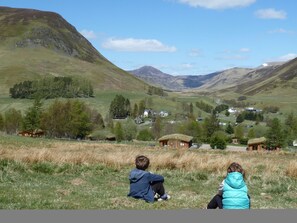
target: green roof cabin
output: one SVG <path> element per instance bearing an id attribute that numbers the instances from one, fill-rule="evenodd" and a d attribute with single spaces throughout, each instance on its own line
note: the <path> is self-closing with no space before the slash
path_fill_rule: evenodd
<path id="1" fill-rule="evenodd" d="M 169 135 L 166 135 L 158 139 L 160 146 L 165 147 L 180 148 L 189 148 L 193 145 L 192 144 L 193 137 L 191 136 L 180 134 L 173 134 Z"/>

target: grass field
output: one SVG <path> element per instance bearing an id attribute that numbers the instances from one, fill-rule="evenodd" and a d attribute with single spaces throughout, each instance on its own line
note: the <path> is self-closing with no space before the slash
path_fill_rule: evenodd
<path id="1" fill-rule="evenodd" d="M 0 209 L 66 209 L 133 210 L 143 210 L 159 209 L 166 210 L 189 209 L 198 209 L 205 208 L 208 202 L 216 192 L 219 184 L 225 176 L 227 166 L 234 161 L 240 162 L 247 172 L 246 181 L 252 201 L 252 209 L 272 209 L 297 208 L 297 168 L 296 153 L 290 152 L 239 152 L 165 149 L 140 143 L 120 144 L 114 144 L 95 142 L 71 141 L 25 138 L 14 136 L 0 135 Z M 129 189 L 128 175 L 133 166 L 135 155 L 144 154 L 151 159 L 150 171 L 164 175 L 165 179 L 165 186 L 172 199 L 167 201 L 150 204 L 143 201 L 126 197 Z"/>

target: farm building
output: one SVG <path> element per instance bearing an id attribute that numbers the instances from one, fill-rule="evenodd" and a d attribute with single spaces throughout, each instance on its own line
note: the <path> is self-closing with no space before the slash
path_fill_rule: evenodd
<path id="1" fill-rule="evenodd" d="M 160 138 L 159 139 L 160 146 L 164 147 L 165 146 L 176 148 L 190 148 L 192 145 L 192 141 L 193 137 L 191 136 L 180 134 L 173 134 L 169 135 L 166 135 Z"/>
<path id="2" fill-rule="evenodd" d="M 264 137 L 260 137 L 262 138 L 256 138 L 248 140 L 248 145 L 247 149 L 248 151 L 257 150 L 265 150 L 266 148 L 265 142 L 266 144 L 266 138 Z"/>

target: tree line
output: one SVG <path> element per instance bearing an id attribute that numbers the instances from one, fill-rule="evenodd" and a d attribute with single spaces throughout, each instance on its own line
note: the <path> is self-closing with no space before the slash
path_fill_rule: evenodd
<path id="1" fill-rule="evenodd" d="M 83 102 L 78 100 L 72 100 L 62 101 L 56 100 L 46 109 L 43 108 L 40 100 L 36 99 L 31 107 L 26 110 L 24 114 L 14 108 L 11 108 L 4 113 L 4 115 L 0 114 L 0 130 L 4 131 L 9 134 L 16 134 L 20 131 L 26 131 L 33 132 L 37 130 L 43 130 L 47 137 L 70 138 L 83 138 L 95 130 L 104 128 L 104 122 L 101 114 L 87 105 Z"/>
<path id="2" fill-rule="evenodd" d="M 193 142 L 200 143 L 210 143 L 213 148 L 225 149 L 227 143 L 231 142 L 233 137 L 236 137 L 242 144 L 246 144 L 248 139 L 263 136 L 267 138 L 267 146 L 272 147 L 281 147 L 289 145 L 297 138 L 297 116 L 293 112 L 288 115 L 283 123 L 277 118 L 272 119 L 267 121 L 267 125 L 264 130 L 260 125 L 249 128 L 248 133 L 242 124 L 235 126 L 230 124 L 225 127 L 220 125 L 217 114 L 213 112 L 204 118 L 203 122 L 197 122 L 194 116 L 190 116 L 182 122 L 167 122 L 164 118 L 157 116 L 150 126 L 139 126 L 134 123 L 133 117 L 134 109 L 131 113 L 131 107 L 130 100 L 120 95 L 116 95 L 114 99 L 110 104 L 110 112 L 104 120 L 98 111 L 90 107 L 85 103 L 76 99 L 60 100 L 56 99 L 53 103 L 44 108 L 42 103 L 39 99 L 35 99 L 32 105 L 23 113 L 13 108 L 11 108 L 0 115 L 0 130 L 10 134 L 15 134 L 22 130 L 33 131 L 40 129 L 44 131 L 47 137 L 72 138 L 83 138 L 96 131 L 100 132 L 104 131 L 108 131 L 114 134 L 117 141 L 137 139 L 147 141 L 156 140 L 162 136 L 168 134 L 179 133 L 193 136 Z M 138 103 L 141 110 L 145 108 L 146 100 L 142 100 Z M 125 117 L 125 120 L 115 120 L 121 113 L 121 117 Z M 120 113 L 114 113 L 115 111 Z"/>
<path id="3" fill-rule="evenodd" d="M 11 97 L 14 98 L 28 99 L 41 98 L 48 99 L 61 97 L 64 98 L 69 98 L 90 97 L 94 97 L 94 93 L 92 85 L 90 81 L 79 77 L 54 77 L 50 76 L 39 80 L 30 81 L 30 80 L 25 81 L 15 84 L 9 91 Z"/>

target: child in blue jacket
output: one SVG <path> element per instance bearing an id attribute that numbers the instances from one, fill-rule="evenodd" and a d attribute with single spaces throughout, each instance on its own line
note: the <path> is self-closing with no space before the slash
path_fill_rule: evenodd
<path id="1" fill-rule="evenodd" d="M 171 197 L 165 193 L 165 189 L 163 184 L 164 180 L 164 177 L 160 175 L 150 173 L 150 172 L 146 171 L 146 170 L 149 166 L 150 162 L 148 158 L 146 156 L 140 155 L 141 156 L 137 156 L 135 162 L 136 168 L 131 171 L 129 175 L 130 187 L 130 191 L 128 195 L 129 196 L 138 199 L 142 199 L 148 202 L 153 202 L 156 200 L 167 200 Z"/>
<path id="2" fill-rule="evenodd" d="M 228 167 L 227 172 L 227 176 L 220 185 L 219 188 L 218 194 L 214 196 L 212 200 L 208 203 L 207 209 L 217 209 L 215 208 L 224 209 L 250 209 L 250 198 L 248 194 L 248 189 L 246 185 L 244 180 L 245 172 L 239 163 L 234 162 Z"/>

